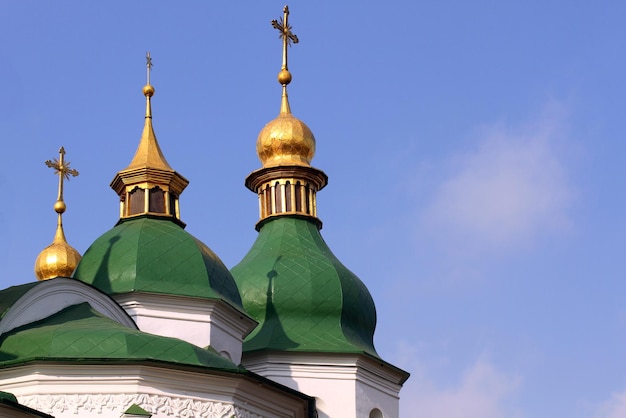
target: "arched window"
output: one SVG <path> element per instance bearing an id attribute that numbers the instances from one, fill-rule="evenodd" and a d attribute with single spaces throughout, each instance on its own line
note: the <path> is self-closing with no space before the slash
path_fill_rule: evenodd
<path id="1" fill-rule="evenodd" d="M 310 199 L 310 189 L 308 184 L 306 184 L 304 192 L 305 192 L 305 209 L 307 214 L 312 214 L 311 204 Z"/>
<path id="2" fill-rule="evenodd" d="M 284 187 L 285 187 L 285 211 L 287 212 L 291 212 L 293 211 L 292 204 L 292 195 L 291 182 L 287 181 Z"/>
<path id="3" fill-rule="evenodd" d="M 137 187 L 129 193 L 129 204 L 128 215 L 132 215 L 137 214 L 144 213 L 145 209 L 145 193 L 144 189 L 141 189 Z"/>
<path id="4" fill-rule="evenodd" d="M 149 212 L 158 213 L 165 213 L 165 199 L 164 192 L 159 186 L 152 188 L 149 192 Z"/>
<path id="5" fill-rule="evenodd" d="M 279 213 L 283 212 L 282 191 L 282 184 L 281 186 L 279 182 L 276 182 L 275 185 L 274 189 L 275 199 L 275 203 L 276 213 Z"/>
<path id="6" fill-rule="evenodd" d="M 295 186 L 295 208 L 296 212 L 302 212 L 302 187 L 300 182 L 298 181 Z"/>
<path id="7" fill-rule="evenodd" d="M 268 216 L 271 212 L 271 191 L 269 183 L 264 190 L 264 195 L 265 211 L 264 216 Z"/>
<path id="8" fill-rule="evenodd" d="M 170 192 L 169 195 L 169 214 L 173 216 L 176 216 L 176 201 L 177 197 L 174 193 Z"/>
<path id="9" fill-rule="evenodd" d="M 371 410 L 369 414 L 369 418 L 384 418 L 384 416 L 380 410 L 376 408 L 375 408 Z"/>

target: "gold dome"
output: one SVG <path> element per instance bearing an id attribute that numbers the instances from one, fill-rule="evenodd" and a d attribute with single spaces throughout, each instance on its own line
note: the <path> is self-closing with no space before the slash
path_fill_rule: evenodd
<path id="1" fill-rule="evenodd" d="M 77 266 L 81 258 L 80 254 L 72 247 L 67 243 L 63 231 L 59 213 L 59 220 L 56 233 L 52 244 L 41 251 L 36 260 L 34 269 L 37 279 L 41 281 L 51 279 L 57 277 L 70 277 Z"/>
<path id="2" fill-rule="evenodd" d="M 309 166 L 315 152 L 315 139 L 312 132 L 305 123 L 294 117 L 291 113 L 285 112 L 281 112 L 277 118 L 269 122 L 261 131 L 258 137 L 256 145 L 258 156 L 264 167 L 270 167 L 282 165 L 288 165 Z"/>

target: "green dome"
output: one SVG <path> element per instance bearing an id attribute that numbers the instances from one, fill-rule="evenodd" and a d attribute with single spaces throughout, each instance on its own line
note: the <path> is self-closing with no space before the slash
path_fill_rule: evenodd
<path id="1" fill-rule="evenodd" d="M 373 344 L 373 338 L 376 322 L 375 305 L 365 285 L 334 256 L 322 238 L 316 225 L 309 220 L 296 217 L 284 216 L 269 220 L 262 225 L 257 238 L 251 249 L 241 262 L 231 270 L 242 296 L 244 308 L 260 324 L 244 341 L 244 351 L 269 350 L 316 352 L 365 353 L 378 357 Z"/>
<path id="2" fill-rule="evenodd" d="M 236 285 L 231 274 L 218 257 L 204 244 L 185 231 L 182 227 L 168 219 L 146 215 L 123 221 L 97 239 L 84 254 L 74 273 L 73 277 L 85 282 L 110 295 L 132 292 L 144 292 L 198 297 L 212 299 L 223 299 L 240 308 L 242 307 L 241 299 Z"/>
<path id="3" fill-rule="evenodd" d="M 43 320 L 31 323 L 7 332 L 0 337 L 0 367 L 32 360 L 73 360 L 138 361 L 149 360 L 226 370 L 237 372 L 240 368 L 210 348 L 204 349 L 178 339 L 153 335 L 126 327 L 102 315 L 85 303 L 70 306 Z"/>

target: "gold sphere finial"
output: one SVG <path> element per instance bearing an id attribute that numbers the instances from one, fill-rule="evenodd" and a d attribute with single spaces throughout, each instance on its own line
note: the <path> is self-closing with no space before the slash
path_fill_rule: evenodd
<path id="1" fill-rule="evenodd" d="M 290 72 L 286 69 L 282 69 L 279 73 L 278 76 L 278 80 L 280 84 L 284 86 L 288 85 L 291 81 L 292 80 L 292 76 Z"/>
<path id="2" fill-rule="evenodd" d="M 146 84 L 143 88 L 143 92 L 144 96 L 148 97 L 152 97 L 153 96 L 155 91 L 154 87 L 150 84 Z"/>
<path id="3" fill-rule="evenodd" d="M 54 209 L 56 213 L 60 214 L 64 213 L 66 209 L 66 205 L 64 201 L 62 200 L 57 200 L 54 205 Z"/>

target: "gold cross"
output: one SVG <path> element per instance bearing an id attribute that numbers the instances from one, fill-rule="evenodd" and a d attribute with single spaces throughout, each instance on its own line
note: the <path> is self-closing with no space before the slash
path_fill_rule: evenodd
<path id="1" fill-rule="evenodd" d="M 70 168 L 70 162 L 65 162 L 64 157 L 66 152 L 63 146 L 59 150 L 59 159 L 49 160 L 45 161 L 46 166 L 55 170 L 54 174 L 59 175 L 58 201 L 63 201 L 63 181 L 64 179 L 69 181 L 70 175 L 74 177 L 78 176 L 79 174 L 77 170 Z"/>
<path id="2" fill-rule="evenodd" d="M 282 69 L 287 71 L 287 47 L 291 45 L 292 41 L 295 44 L 299 42 L 298 37 L 291 31 L 292 27 L 288 23 L 289 8 L 286 4 L 283 9 L 284 15 L 279 21 L 275 20 L 275 19 L 271 21 L 272 26 L 280 31 L 279 37 L 283 42 L 283 58 Z"/>
<path id="3" fill-rule="evenodd" d="M 150 84 L 150 78 L 151 68 L 153 67 L 152 60 L 149 50 L 146 54 L 147 75 L 147 84 Z"/>

